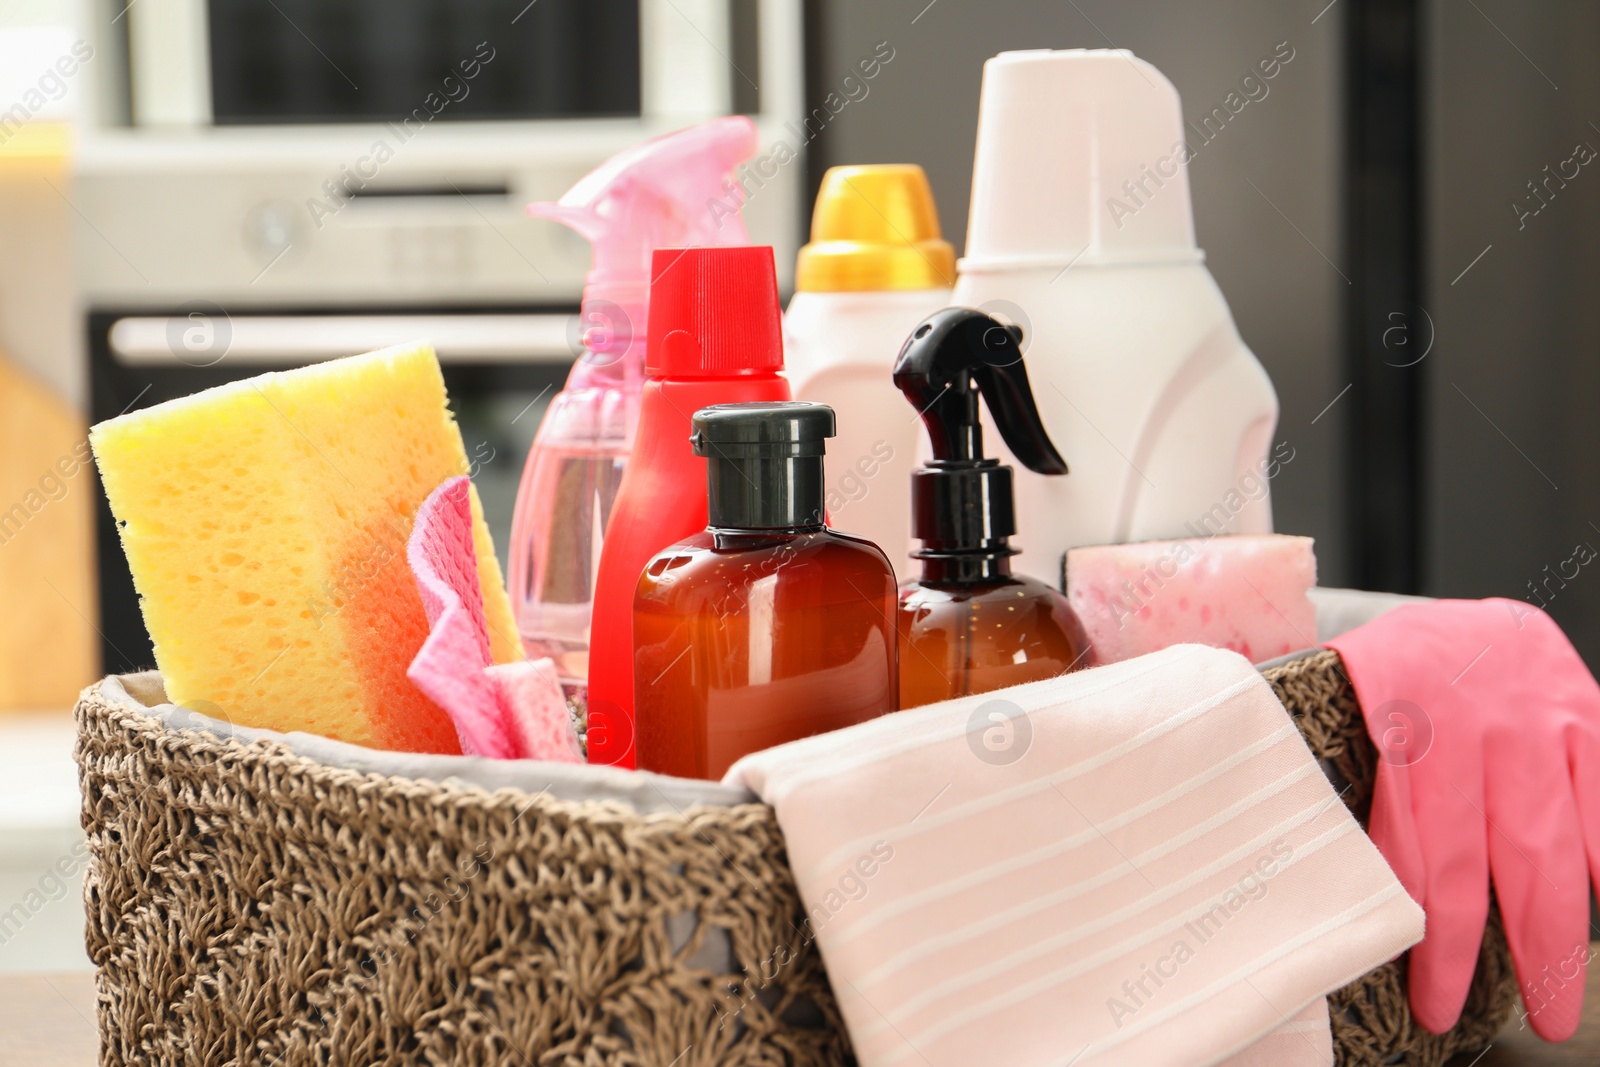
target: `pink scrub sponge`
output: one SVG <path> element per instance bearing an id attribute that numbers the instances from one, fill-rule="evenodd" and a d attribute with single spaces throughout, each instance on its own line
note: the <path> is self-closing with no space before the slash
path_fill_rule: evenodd
<path id="1" fill-rule="evenodd" d="M 1232 650 L 1257 663 L 1316 644 L 1316 616 L 1308 591 L 1317 583 L 1312 538 L 1286 535 L 1241 535 L 1073 548 L 1068 552 L 1065 566 L 1066 594 L 1089 636 L 1096 664 L 1120 661 L 1180 643 L 1199 643 Z"/>

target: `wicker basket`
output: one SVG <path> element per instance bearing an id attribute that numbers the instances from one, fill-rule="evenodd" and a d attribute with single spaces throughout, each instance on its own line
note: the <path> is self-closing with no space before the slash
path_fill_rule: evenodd
<path id="1" fill-rule="evenodd" d="M 88 950 L 97 968 L 102 1064 L 544 1065 L 843 1064 L 853 1058 L 820 958 L 803 933 L 801 907 L 772 811 L 756 803 L 645 814 L 618 802 L 572 802 L 510 789 L 496 791 L 329 767 L 273 741 L 241 742 L 176 728 L 92 687 L 78 703 L 78 752 L 92 862 L 86 885 Z M 1406 1004 L 1404 959 L 1379 968 L 1331 997 L 1339 1064 L 1438 1067 L 1454 1053 L 1483 1048 L 1509 1017 L 1516 994 L 1505 939 L 1494 917 L 1461 1024 L 1448 1035 L 1431 1036 L 1413 1024 Z M 1358 816 L 1366 815 L 1376 757 L 1333 652 L 1321 652 L 1266 672 Z"/>

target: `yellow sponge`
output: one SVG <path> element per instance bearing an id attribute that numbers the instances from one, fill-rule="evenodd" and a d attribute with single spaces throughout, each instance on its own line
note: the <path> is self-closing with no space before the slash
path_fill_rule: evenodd
<path id="1" fill-rule="evenodd" d="M 443 480 L 468 471 L 461 434 L 450 414 L 440 368 L 430 345 L 399 347 L 235 382 L 101 423 L 89 435 L 171 700 L 213 702 L 236 723 L 280 730 L 304 730 L 374 747 L 431 752 L 459 752 L 455 730 L 447 715 L 412 686 L 404 672 L 428 633 L 426 617 L 406 556 L 406 543 L 418 506 Z M 495 660 L 504 663 L 521 658 L 512 612 L 478 499 L 473 493 L 479 573 Z"/>

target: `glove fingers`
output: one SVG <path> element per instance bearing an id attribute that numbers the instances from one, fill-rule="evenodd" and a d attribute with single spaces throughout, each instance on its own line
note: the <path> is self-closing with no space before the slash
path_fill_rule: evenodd
<path id="1" fill-rule="evenodd" d="M 1561 1041 L 1573 1035 L 1581 1019 L 1588 949 L 1589 879 L 1581 849 L 1583 837 L 1569 771 L 1562 749 L 1544 738 L 1514 728 L 1489 732 L 1490 752 L 1486 810 L 1490 828 L 1488 847 L 1495 888 L 1523 998 L 1533 1029 L 1546 1040 Z"/>
<path id="2" fill-rule="evenodd" d="M 1600 891 L 1600 723 L 1592 723 L 1574 732 L 1571 743 L 1572 777 L 1593 887 L 1596 891 Z M 1591 930 L 1589 935 L 1600 940 L 1600 930 Z"/>
<path id="3" fill-rule="evenodd" d="M 1480 899 L 1454 901 L 1446 906 L 1430 903 L 1427 907 L 1427 932 L 1423 941 L 1411 949 L 1408 976 L 1409 998 L 1413 1014 L 1419 1024 L 1433 1034 L 1445 1034 L 1459 1019 L 1475 972 L 1488 910 L 1488 897 L 1486 891 Z"/>
<path id="4" fill-rule="evenodd" d="M 1481 763 L 1468 759 L 1424 761 L 1412 766 L 1419 830 L 1425 837 L 1427 933 L 1422 943 L 1410 950 L 1409 999 L 1418 1022 L 1432 1033 L 1443 1034 L 1458 1022 L 1476 967 L 1488 912 L 1489 882 L 1489 857 L 1486 826 L 1482 808 Z M 1441 774 L 1444 770 L 1459 771 L 1470 788 L 1461 787 Z"/>
<path id="5" fill-rule="evenodd" d="M 1421 906 L 1426 900 L 1426 869 L 1412 805 L 1412 789 L 1407 767 L 1390 762 L 1381 749 L 1367 831 L 1370 837 L 1412 899 Z"/>

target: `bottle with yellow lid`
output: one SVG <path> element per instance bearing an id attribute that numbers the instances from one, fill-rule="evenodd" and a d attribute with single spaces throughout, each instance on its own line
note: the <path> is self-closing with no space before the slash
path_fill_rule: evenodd
<path id="1" fill-rule="evenodd" d="M 810 242 L 798 253 L 796 291 L 787 310 L 784 329 L 787 373 L 795 399 L 828 404 L 837 414 L 837 442 L 832 449 L 825 503 L 831 526 L 877 543 L 901 575 L 908 570 L 911 546 L 908 482 L 917 460 L 919 423 L 904 414 L 905 400 L 892 381 L 892 368 L 906 336 L 924 318 L 948 305 L 955 274 L 954 248 L 942 239 L 933 197 L 923 170 L 914 164 L 833 167 L 823 177 L 813 216 Z"/>

